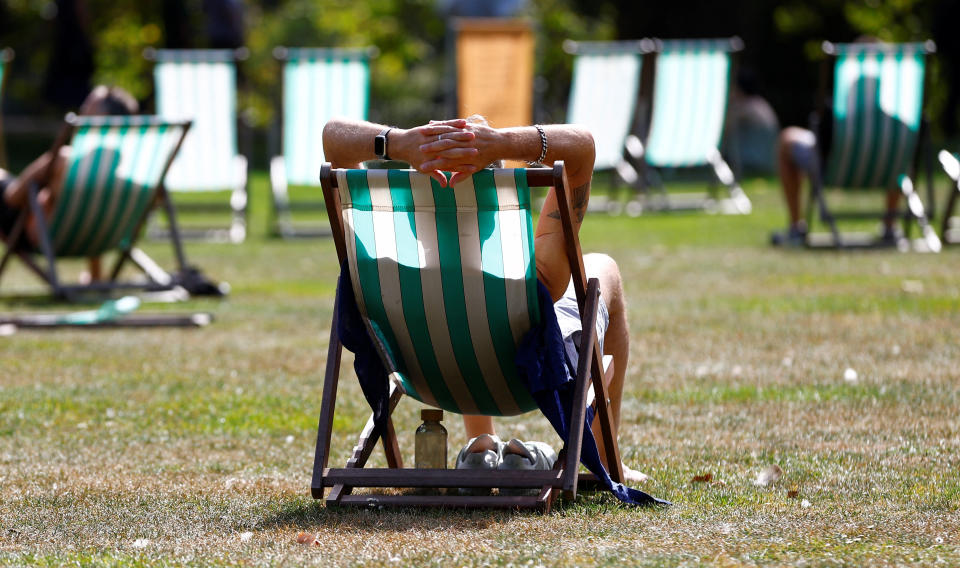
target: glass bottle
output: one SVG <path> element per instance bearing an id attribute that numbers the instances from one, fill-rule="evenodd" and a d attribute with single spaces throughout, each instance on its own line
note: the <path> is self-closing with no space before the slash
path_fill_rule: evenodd
<path id="1" fill-rule="evenodd" d="M 421 409 L 421 417 L 423 422 L 417 429 L 415 433 L 415 468 L 447 469 L 447 431 L 440 422 L 443 417 L 443 411 L 438 409 Z"/>

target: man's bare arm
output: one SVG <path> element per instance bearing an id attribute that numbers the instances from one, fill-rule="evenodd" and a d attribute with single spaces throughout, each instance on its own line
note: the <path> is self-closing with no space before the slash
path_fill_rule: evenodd
<path id="1" fill-rule="evenodd" d="M 462 130 L 467 121 L 460 119 L 455 120 L 440 121 L 410 129 L 392 128 L 387 135 L 387 151 L 390 158 L 408 163 L 412 167 L 437 179 L 442 185 L 446 185 L 446 179 L 437 169 L 429 169 L 422 167 L 428 157 L 419 150 L 420 146 L 432 141 L 439 141 L 439 145 L 447 151 L 459 154 L 475 154 L 477 150 L 464 146 L 474 139 L 475 134 Z M 338 168 L 358 168 L 363 161 L 377 159 L 374 150 L 374 138 L 389 127 L 371 122 L 343 119 L 333 119 L 327 123 L 323 131 L 323 141 L 325 158 Z"/>

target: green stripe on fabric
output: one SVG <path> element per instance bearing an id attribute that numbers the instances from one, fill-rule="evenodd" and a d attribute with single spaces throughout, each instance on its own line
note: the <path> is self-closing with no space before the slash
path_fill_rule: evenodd
<path id="1" fill-rule="evenodd" d="M 99 129 L 97 140 L 94 147 L 88 150 L 92 154 L 91 165 L 86 175 L 79 179 L 77 185 L 63 189 L 71 194 L 67 199 L 74 202 L 70 217 L 66 221 L 62 231 L 62 251 L 66 254 L 76 254 L 76 244 L 80 236 L 79 232 L 84 221 L 84 213 L 83 209 L 86 205 L 86 201 L 95 188 L 106 149 L 103 140 L 109 128 L 105 126 Z"/>
<path id="2" fill-rule="evenodd" d="M 487 319 L 492 341 L 501 370 L 505 378 L 509 389 L 518 407 L 527 408 L 535 404 L 524 385 L 520 382 L 516 370 L 516 346 L 511 328 L 507 302 L 500 217 L 497 189 L 493 171 L 488 169 L 474 174 L 473 179 L 477 198 L 479 235 L 481 240 L 481 251 Z"/>
<path id="3" fill-rule="evenodd" d="M 353 205 L 353 226 L 355 237 L 357 273 L 356 278 L 360 285 L 369 323 L 374 334 L 384 353 L 389 357 L 390 361 L 386 361 L 388 368 L 398 371 L 404 379 L 404 387 L 410 395 L 419 400 L 420 396 L 399 365 L 402 359 L 396 348 L 397 342 L 390 326 L 383 303 L 376 254 L 375 232 L 373 225 L 372 205 L 370 200 L 369 189 L 365 170 L 352 170 L 347 173 L 348 185 Z"/>
<path id="4" fill-rule="evenodd" d="M 420 272 L 420 261 L 414 215 L 414 203 L 408 173 L 400 170 L 389 170 L 388 179 L 394 212 L 394 227 L 396 236 L 398 268 L 404 316 L 406 323 L 426 385 L 438 405 L 447 410 L 460 413 L 460 408 L 443 379 L 435 356 L 426 318 Z"/>
<path id="5" fill-rule="evenodd" d="M 539 325 L 541 320 L 538 297 L 534 242 L 534 235 L 532 223 L 530 194 L 530 190 L 523 170 L 516 169 L 514 175 L 518 191 L 518 200 L 523 212 L 521 227 L 524 241 L 523 254 L 526 271 L 525 279 L 527 291 L 528 312 L 532 325 Z"/>
<path id="6" fill-rule="evenodd" d="M 129 126 L 121 126 L 110 138 L 116 138 L 117 147 L 105 148 L 106 155 L 106 162 L 101 166 L 105 174 L 102 178 L 99 171 L 95 177 L 91 193 L 86 196 L 86 207 L 84 207 L 84 214 L 80 216 L 83 220 L 82 231 L 77 237 L 77 241 L 74 245 L 75 252 L 79 254 L 95 254 L 103 252 L 92 247 L 93 242 L 98 233 L 97 229 L 103 224 L 111 221 L 108 215 L 115 190 L 114 185 L 117 178 L 117 168 L 122 158 L 123 144 L 124 138 L 129 130 Z"/>
<path id="7" fill-rule="evenodd" d="M 503 414 L 494 398 L 488 390 L 473 347 L 473 342 L 467 322 L 467 308 L 465 304 L 463 277 L 459 243 L 456 237 L 459 233 L 454 193 L 451 189 L 440 187 L 436 180 L 431 180 L 431 186 L 437 206 L 436 221 L 438 235 L 454 236 L 437 240 L 442 271 L 443 287 L 443 297 L 452 348 L 459 367 L 476 404 L 481 414 L 498 415 Z"/>

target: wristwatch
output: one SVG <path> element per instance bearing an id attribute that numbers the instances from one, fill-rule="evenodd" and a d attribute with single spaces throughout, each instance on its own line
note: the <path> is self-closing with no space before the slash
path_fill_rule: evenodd
<path id="1" fill-rule="evenodd" d="M 374 142 L 374 152 L 377 157 L 383 160 L 390 160 L 388 152 L 388 134 L 394 128 L 388 127 L 375 137 Z"/>

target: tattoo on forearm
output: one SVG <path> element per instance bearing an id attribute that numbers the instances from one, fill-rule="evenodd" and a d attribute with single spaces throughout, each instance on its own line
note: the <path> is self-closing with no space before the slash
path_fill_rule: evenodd
<path id="1" fill-rule="evenodd" d="M 576 214 L 578 222 L 582 222 L 585 215 L 588 201 L 590 183 L 588 182 L 574 189 L 573 202 L 573 208 Z"/>

